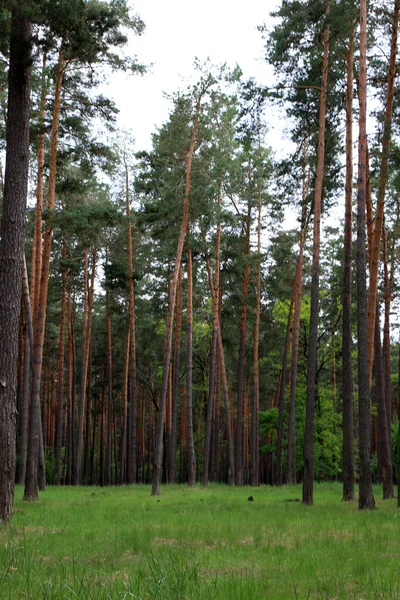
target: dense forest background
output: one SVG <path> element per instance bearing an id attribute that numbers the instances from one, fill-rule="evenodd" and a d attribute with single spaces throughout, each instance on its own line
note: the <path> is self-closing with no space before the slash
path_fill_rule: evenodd
<path id="1" fill-rule="evenodd" d="M 303 483 L 303 502 L 312 503 L 312 481 L 343 480 L 345 500 L 354 497 L 354 482 L 383 481 L 384 497 L 392 497 L 399 454 L 398 416 L 399 404 L 398 282 L 399 278 L 399 107 L 397 89 L 397 53 L 398 3 L 369 2 L 367 28 L 357 1 L 284 0 L 269 31 L 260 23 L 267 61 L 274 67 L 275 79 L 266 83 L 243 79 L 240 68 L 196 63 L 197 83 L 172 95 L 170 117 L 154 134 L 150 152 L 135 148 L 134 133 L 115 129 L 115 103 L 95 91 L 98 83 L 114 69 L 140 74 L 146 67 L 123 52 L 129 35 L 145 33 L 144 25 L 123 0 L 61 0 L 57 3 L 35 0 L 29 8 L 1 2 L 0 133 L 3 150 L 8 128 L 10 28 L 18 15 L 32 25 L 28 208 L 26 215 L 24 286 L 21 291 L 16 392 L 16 482 L 25 485 L 25 498 L 34 499 L 47 484 L 110 485 L 152 482 L 155 495 L 163 482 L 225 482 L 231 485 Z M 284 158 L 265 143 L 268 120 L 277 106 L 286 113 L 287 129 L 296 150 Z M 372 492 L 361 493 L 360 507 L 373 504 Z"/>

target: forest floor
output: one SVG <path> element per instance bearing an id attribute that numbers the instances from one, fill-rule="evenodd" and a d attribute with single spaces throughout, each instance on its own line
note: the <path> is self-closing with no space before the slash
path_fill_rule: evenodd
<path id="1" fill-rule="evenodd" d="M 296 501 L 301 495 L 301 488 L 230 488 L 220 485 L 190 490 L 182 486 L 164 486 L 160 497 L 150 497 L 150 486 L 99 488 L 49 487 L 35 504 L 22 501 L 22 488 L 17 488 L 13 527 L 0 529 L 0 599 L 63 599 L 208 600 L 308 599 L 355 599 L 359 600 L 398 599 L 400 595 L 400 510 L 395 499 L 382 502 L 380 489 L 375 489 L 378 511 L 358 511 L 356 502 L 342 503 L 340 484 L 317 484 L 315 491 L 315 505 L 310 507 Z"/>

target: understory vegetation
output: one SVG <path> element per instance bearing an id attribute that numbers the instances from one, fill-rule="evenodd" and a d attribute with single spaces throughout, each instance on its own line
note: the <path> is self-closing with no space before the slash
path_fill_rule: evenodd
<path id="1" fill-rule="evenodd" d="M 148 486 L 95 488 L 49 487 L 37 503 L 22 502 L 22 487 L 17 487 L 13 527 L 0 530 L 0 583 L 2 599 L 30 598 L 85 599 L 226 599 L 255 600 L 263 598 L 286 599 L 290 598 L 385 599 L 397 598 L 400 581 L 399 563 L 400 545 L 396 500 L 377 501 L 378 511 L 359 511 L 356 502 L 341 502 L 341 484 L 323 483 L 316 486 L 314 507 L 309 507 L 300 502 L 301 490 L 299 486 L 230 488 L 217 484 L 191 489 L 178 485 L 165 487 L 161 496 L 151 498 Z"/>

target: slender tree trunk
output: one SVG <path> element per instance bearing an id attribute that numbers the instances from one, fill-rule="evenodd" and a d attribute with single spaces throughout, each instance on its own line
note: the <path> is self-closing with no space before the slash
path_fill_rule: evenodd
<path id="1" fill-rule="evenodd" d="M 106 455 L 105 478 L 105 485 L 112 485 L 112 425 L 113 413 L 112 390 L 112 348 L 111 325 L 111 321 L 109 301 L 109 293 L 107 289 L 106 293 L 107 321 L 107 432 Z"/>
<path id="2" fill-rule="evenodd" d="M 30 298 L 28 276 L 25 256 L 24 256 L 23 279 L 23 304 L 24 308 L 26 329 L 25 334 L 23 372 L 23 387 L 19 411 L 20 423 L 19 421 L 20 437 L 20 466 L 16 482 L 23 486 L 25 482 L 28 436 L 29 414 L 30 381 L 31 369 L 31 361 L 33 345 L 33 333 L 32 312 Z"/>
<path id="3" fill-rule="evenodd" d="M 296 268 L 296 274 L 294 298 L 293 330 L 292 339 L 291 373 L 290 392 L 288 427 L 288 451 L 287 482 L 291 485 L 296 485 L 296 399 L 299 346 L 301 313 L 301 306 L 303 275 L 303 266 L 304 250 L 307 227 L 306 217 L 307 209 L 307 198 L 309 190 L 310 169 L 306 175 L 306 166 L 304 167 L 303 188 L 302 199 L 303 203 L 301 220 L 302 226 L 300 233 L 298 262 Z"/>
<path id="4" fill-rule="evenodd" d="M 285 406 L 285 397 L 288 375 L 288 357 L 290 353 L 290 343 L 293 314 L 293 310 L 295 291 L 295 285 L 297 278 L 297 273 L 299 266 L 299 260 L 298 260 L 294 279 L 288 317 L 282 364 L 282 369 L 279 388 L 278 403 L 278 426 L 277 439 L 276 462 L 276 485 L 280 486 L 283 484 L 282 475 L 282 449 L 284 432 L 283 421 Z"/>
<path id="5" fill-rule="evenodd" d="M 69 486 L 72 482 L 72 476 L 74 449 L 74 436 L 73 401 L 74 395 L 73 391 L 74 371 L 74 354 L 73 331 L 72 284 L 72 273 L 70 272 L 68 277 L 69 283 L 68 287 L 67 310 L 68 337 L 67 358 L 67 387 L 66 391 L 67 401 L 67 467 L 66 482 Z"/>
<path id="6" fill-rule="evenodd" d="M 84 249 L 84 277 L 83 298 L 82 321 L 81 363 L 81 377 L 79 398 L 78 417 L 76 453 L 73 469 L 73 485 L 80 485 L 81 466 L 83 446 L 83 435 L 85 408 L 86 387 L 87 369 L 86 371 L 87 357 L 87 350 L 88 342 L 87 338 L 88 308 L 88 248 Z"/>
<path id="7" fill-rule="evenodd" d="M 55 471 L 56 485 L 60 485 L 61 475 L 61 455 L 63 432 L 64 377 L 65 347 L 65 328 L 66 306 L 66 292 L 67 276 L 65 266 L 62 266 L 62 287 L 61 310 L 60 322 L 59 345 L 58 387 L 57 408 L 55 443 L 55 449 L 56 469 Z M 63 244 L 62 257 L 65 262 L 67 254 L 66 241 L 64 237 Z"/>
<path id="8" fill-rule="evenodd" d="M 227 481 L 228 485 L 233 486 L 235 477 L 234 460 L 233 430 L 232 423 L 230 398 L 229 389 L 227 381 L 224 352 L 223 348 L 221 327 L 220 314 L 220 310 L 218 308 L 216 324 L 217 346 L 220 365 L 221 377 L 224 398 L 225 412 L 226 436 L 228 461 L 227 468 Z M 214 298 L 215 290 L 213 286 L 212 279 L 210 261 L 209 256 L 206 261 L 210 290 L 212 297 L 212 301 L 214 304 Z M 218 259 L 219 261 L 219 252 L 217 252 Z M 220 294 L 218 291 L 218 295 L 220 299 Z M 218 244 L 216 248 L 220 248 Z M 218 264 L 218 271 L 219 269 L 219 262 Z M 219 278 L 218 280 L 218 287 L 219 285 Z"/>
<path id="9" fill-rule="evenodd" d="M 377 303 L 377 313 L 375 323 L 375 380 L 376 398 L 378 413 L 378 450 L 380 458 L 379 463 L 382 469 L 383 499 L 393 498 L 394 494 L 393 487 L 393 478 L 391 456 L 391 452 L 389 444 L 388 425 L 386 412 L 384 372 L 380 332 L 379 313 L 379 306 Z"/>
<path id="10" fill-rule="evenodd" d="M 367 107 L 366 103 L 367 95 L 367 7 L 366 0 L 360 0 L 360 48 L 359 103 L 360 107 L 359 118 L 358 173 L 357 228 L 357 324 L 358 346 L 358 389 L 359 411 L 359 459 L 360 463 L 359 482 L 359 509 L 376 508 L 372 489 L 371 468 L 370 464 L 371 452 L 371 429 L 370 394 L 368 360 L 368 301 L 366 283 L 366 210 L 367 176 L 367 138 L 366 127 Z"/>
<path id="11" fill-rule="evenodd" d="M 385 391 L 386 411 L 389 440 L 389 446 L 391 449 L 392 403 L 392 388 L 391 377 L 390 354 L 390 311 L 394 285 L 395 249 L 395 238 L 393 238 L 391 250 L 391 262 L 390 275 L 389 273 L 388 240 L 387 230 L 384 233 L 384 250 L 383 254 L 384 272 L 384 328 L 383 351 L 385 378 Z"/>
<path id="12" fill-rule="evenodd" d="M 256 294 L 255 307 L 256 311 L 255 320 L 254 343 L 253 356 L 253 381 L 252 404 L 251 449 L 251 479 L 250 483 L 254 487 L 259 485 L 259 429 L 258 425 L 259 417 L 259 336 L 260 324 L 261 302 L 261 214 L 262 210 L 261 191 L 259 189 L 258 210 L 257 233 L 257 252 L 258 256 L 256 280 Z"/>
<path id="13" fill-rule="evenodd" d="M 243 475 L 243 405 L 244 393 L 245 371 L 246 334 L 247 322 L 247 302 L 250 266 L 248 261 L 248 257 L 250 250 L 250 234 L 251 208 L 249 202 L 246 224 L 246 233 L 245 250 L 244 254 L 246 263 L 245 263 L 242 292 L 240 330 L 238 374 L 237 409 L 236 432 L 236 444 L 235 448 L 236 452 L 235 462 L 236 466 L 235 483 L 240 486 L 244 484 Z"/>
<path id="14" fill-rule="evenodd" d="M 342 471 L 343 489 L 342 501 L 350 501 L 355 498 L 354 487 L 354 434 L 353 411 L 353 382 L 352 359 L 352 257 L 352 201 L 353 179 L 353 136 L 352 132 L 353 122 L 354 36 L 354 30 L 352 29 L 349 40 L 349 47 L 346 60 L 347 74 L 346 107 L 346 169 L 345 202 L 344 247 L 343 292 L 342 329 L 342 387 L 343 419 L 343 467 Z"/>
<path id="15" fill-rule="evenodd" d="M 123 389 L 122 393 L 123 399 L 122 423 L 120 445 L 120 458 L 119 481 L 120 484 L 126 484 L 126 478 L 127 438 L 128 416 L 129 371 L 130 353 L 130 344 L 131 342 L 129 329 L 128 332 L 126 345 L 125 360 L 123 384 Z"/>
<path id="16" fill-rule="evenodd" d="M 182 288 L 181 273 L 180 273 L 178 282 L 176 320 L 175 325 L 175 339 L 173 377 L 172 410 L 172 423 L 170 449 L 170 456 L 169 460 L 170 470 L 169 479 L 170 483 L 176 483 L 177 475 L 177 442 L 178 420 L 179 377 L 180 371 L 181 338 L 182 322 Z"/>
<path id="17" fill-rule="evenodd" d="M 320 92 L 320 102 L 317 167 L 314 196 L 314 221 L 312 267 L 311 294 L 310 326 L 308 356 L 307 381 L 306 420 L 304 442 L 304 472 L 302 501 L 306 504 L 313 504 L 314 462 L 313 446 L 314 438 L 314 423 L 317 353 L 318 323 L 319 309 L 320 231 L 321 205 L 324 169 L 325 147 L 325 120 L 328 73 L 330 28 L 327 22 L 324 34 L 324 52 L 322 70 L 322 78 Z M 330 9 L 330 0 L 327 0 L 326 15 L 329 19 Z"/>
<path id="18" fill-rule="evenodd" d="M 163 367 L 163 375 L 161 387 L 154 459 L 152 490 L 152 495 L 159 495 L 161 482 L 162 470 L 163 448 L 163 436 L 166 401 L 172 344 L 172 333 L 176 293 L 183 249 L 184 242 L 189 218 L 189 199 L 191 179 L 191 169 L 195 143 L 196 141 L 198 128 L 201 98 L 199 98 L 196 107 L 196 111 L 190 146 L 187 156 L 186 165 L 186 180 L 184 202 L 184 208 L 182 222 L 175 262 L 168 312 Z"/>
<path id="19" fill-rule="evenodd" d="M 193 322 L 193 282 L 192 261 L 191 250 L 188 248 L 187 257 L 187 340 L 186 363 L 186 392 L 187 414 L 187 421 L 188 425 L 187 430 L 188 452 L 188 483 L 189 487 L 194 487 L 196 483 L 196 463 L 193 434 L 192 383 L 192 373 L 193 369 L 192 358 L 192 344 Z"/>
<path id="20" fill-rule="evenodd" d="M 135 322 L 135 295 L 133 269 L 133 248 L 129 182 L 129 175 L 128 164 L 124 161 L 125 173 L 126 205 L 128 227 L 127 231 L 128 237 L 128 260 L 129 282 L 129 327 L 130 337 L 129 360 L 129 405 L 130 425 L 129 432 L 127 482 L 131 484 L 135 483 L 137 478 L 137 385 L 136 362 L 136 345 Z"/>
<path id="21" fill-rule="evenodd" d="M 40 288 L 35 327 L 32 373 L 32 388 L 27 465 L 27 469 L 24 496 L 24 500 L 34 500 L 38 499 L 37 474 L 38 455 L 40 443 L 40 393 L 43 355 L 49 276 L 51 246 L 53 223 L 53 212 L 55 205 L 55 190 L 57 167 L 57 156 L 59 121 L 61 104 L 61 98 L 64 64 L 64 53 L 60 49 L 56 78 L 50 150 L 50 170 L 49 174 L 47 207 L 49 214 L 47 218 L 44 239 Z"/>
<path id="22" fill-rule="evenodd" d="M 386 104 L 384 120 L 384 125 L 380 171 L 377 202 L 370 268 L 368 300 L 368 368 L 369 384 L 371 388 L 374 345 L 375 322 L 377 297 L 378 272 L 384 212 L 385 195 L 388 176 L 388 163 L 391 138 L 394 92 L 395 80 L 397 73 L 396 62 L 397 50 L 398 30 L 399 10 L 400 6 L 398 0 L 395 0 L 392 21 L 392 33 L 388 80 Z"/>
<path id="23" fill-rule="evenodd" d="M 35 224 L 32 248 L 31 273 L 31 284 L 30 293 L 32 300 L 32 309 L 34 320 L 36 320 L 39 300 L 41 271 L 42 267 L 42 219 L 44 188 L 45 141 L 44 121 L 46 108 L 46 97 L 47 93 L 46 76 L 47 52 L 43 51 L 43 56 L 42 71 L 41 96 L 39 116 L 39 128 L 40 130 L 38 139 L 37 162 L 37 178 L 36 201 Z"/>
<path id="24" fill-rule="evenodd" d="M 397 469 L 398 482 L 397 507 L 400 508 L 400 341 L 398 347 L 398 373 L 397 396 L 397 410 L 398 426 L 398 430 L 397 459 L 398 460 Z"/>

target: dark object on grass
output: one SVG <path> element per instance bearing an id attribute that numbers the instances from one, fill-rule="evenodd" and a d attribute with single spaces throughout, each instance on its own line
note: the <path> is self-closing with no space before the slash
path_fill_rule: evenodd
<path id="1" fill-rule="evenodd" d="M 296 499 L 284 499 L 283 502 L 298 502 L 302 501 L 298 498 L 294 498 Z"/>
<path id="2" fill-rule="evenodd" d="M 252 501 L 250 502 L 254 501 L 254 500 L 253 496 L 249 496 L 248 499 L 248 501 Z"/>

